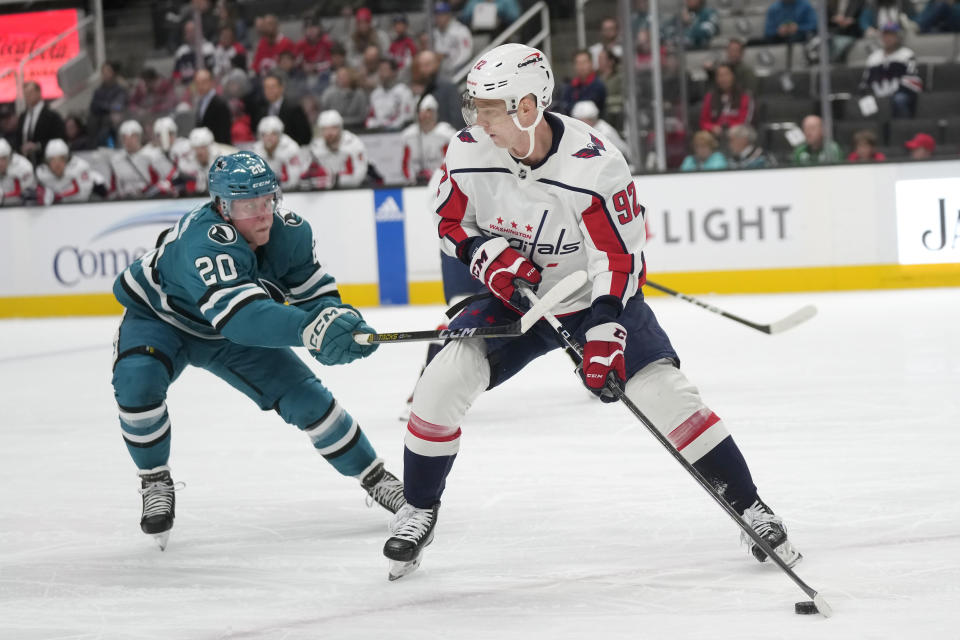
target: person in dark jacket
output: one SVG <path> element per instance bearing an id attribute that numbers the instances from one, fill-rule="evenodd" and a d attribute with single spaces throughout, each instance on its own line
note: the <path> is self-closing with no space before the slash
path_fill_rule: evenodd
<path id="1" fill-rule="evenodd" d="M 231 127 L 232 117 L 230 109 L 226 102 L 216 92 L 210 70 L 202 69 L 196 72 L 194 79 L 194 90 L 196 102 L 196 119 L 197 127 L 207 127 L 214 135 L 215 142 L 223 144 L 232 144 Z"/>
<path id="2" fill-rule="evenodd" d="M 303 109 L 299 104 L 285 98 L 284 94 L 285 84 L 281 74 L 271 71 L 264 77 L 263 84 L 264 101 L 260 103 L 256 118 L 252 125 L 255 130 L 261 118 L 271 114 L 280 118 L 284 125 L 284 132 L 301 146 L 309 144 L 312 138 L 312 129 Z"/>
<path id="3" fill-rule="evenodd" d="M 24 84 L 23 95 L 26 107 L 23 113 L 19 117 L 13 146 L 25 157 L 35 165 L 40 164 L 47 142 L 53 138 L 65 138 L 65 125 L 62 117 L 43 102 L 41 86 L 36 82 L 32 81 Z"/>
<path id="4" fill-rule="evenodd" d="M 597 106 L 601 114 L 605 114 L 606 96 L 606 87 L 599 78 L 593 66 L 591 55 L 588 50 L 582 49 L 575 52 L 573 57 L 575 77 L 565 86 L 560 107 L 563 113 L 569 115 L 575 103 L 585 100 L 590 100 Z"/>

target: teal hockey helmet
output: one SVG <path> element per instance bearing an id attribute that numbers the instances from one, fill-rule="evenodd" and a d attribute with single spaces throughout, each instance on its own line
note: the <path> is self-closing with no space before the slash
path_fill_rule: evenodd
<path id="1" fill-rule="evenodd" d="M 223 203 L 223 215 L 236 218 L 239 212 L 232 212 L 231 203 L 235 200 L 247 200 L 273 194 L 274 198 L 274 213 L 280 205 L 281 193 L 279 183 L 273 170 L 259 155 L 249 151 L 241 151 L 228 155 L 220 156 L 213 162 L 208 175 L 209 193 L 216 199 Z"/>

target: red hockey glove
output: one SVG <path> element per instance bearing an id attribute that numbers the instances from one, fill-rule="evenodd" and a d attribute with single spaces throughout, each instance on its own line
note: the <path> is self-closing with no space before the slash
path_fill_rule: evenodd
<path id="1" fill-rule="evenodd" d="M 505 238 L 498 237 L 486 241 L 479 245 L 473 253 L 470 265 L 471 275 L 482 282 L 494 295 L 515 310 L 520 311 L 530 306 L 517 288 L 516 283 L 520 281 L 529 284 L 534 291 L 541 280 L 541 275 L 535 266 L 510 246 Z"/>
<path id="2" fill-rule="evenodd" d="M 622 384 L 626 378 L 624 353 L 627 334 L 623 326 L 615 322 L 607 322 L 591 328 L 586 333 L 586 343 L 583 350 L 583 361 L 581 369 L 581 375 L 587 388 L 606 402 L 611 402 L 617 399 L 608 392 L 604 392 L 604 386 L 609 373 L 613 371 Z"/>

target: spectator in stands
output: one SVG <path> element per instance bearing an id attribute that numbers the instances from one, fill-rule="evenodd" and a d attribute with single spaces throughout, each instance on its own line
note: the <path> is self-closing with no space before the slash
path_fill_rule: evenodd
<path id="1" fill-rule="evenodd" d="M 915 11 L 911 0 L 869 0 L 861 12 L 859 23 L 862 30 L 866 36 L 872 39 L 880 37 L 880 33 L 883 27 L 888 24 L 897 24 L 906 29 L 914 29 Z"/>
<path id="2" fill-rule="evenodd" d="M 805 166 L 840 162 L 842 157 L 840 148 L 836 141 L 831 141 L 829 145 L 825 145 L 823 133 L 822 119 L 815 115 L 809 115 L 802 121 L 802 126 L 805 142 L 796 147 L 793 154 L 793 161 L 795 165 Z"/>
<path id="3" fill-rule="evenodd" d="M 719 33 L 719 16 L 713 8 L 706 6 L 706 0 L 684 0 L 684 5 L 681 9 L 680 13 L 665 22 L 662 29 L 663 39 L 670 41 L 676 41 L 682 38 L 685 49 L 697 50 L 710 48 L 711 39 Z"/>
<path id="4" fill-rule="evenodd" d="M 133 118 L 140 120 L 145 120 L 151 117 L 171 112 L 178 101 L 171 81 L 160 76 L 154 68 L 148 66 L 143 68 L 134 86 L 130 98 L 129 105 Z"/>
<path id="5" fill-rule="evenodd" d="M 901 26 L 896 23 L 889 23 L 882 28 L 882 49 L 875 50 L 867 57 L 861 88 L 862 92 L 870 92 L 877 98 L 890 97 L 893 118 L 912 118 L 916 109 L 917 96 L 922 91 L 922 82 L 918 74 L 914 52 L 901 44 Z"/>
<path id="6" fill-rule="evenodd" d="M 756 74 L 752 66 L 745 62 L 744 55 L 745 41 L 733 36 L 727 43 L 723 63 L 732 69 L 737 83 L 743 90 L 748 91 L 751 95 L 755 95 L 757 86 Z M 704 60 L 704 68 L 707 72 L 712 81 L 717 63 L 715 59 Z"/>
<path id="7" fill-rule="evenodd" d="M 365 92 L 357 86 L 353 70 L 347 67 L 342 67 L 334 74 L 334 82 L 322 94 L 319 107 L 325 111 L 336 111 L 344 124 L 349 127 L 362 127 L 368 113 L 368 99 Z"/>
<path id="8" fill-rule="evenodd" d="M 71 151 L 91 150 L 96 148 L 95 142 L 91 140 L 87 133 L 86 126 L 81 117 L 75 114 L 71 114 L 65 120 L 65 141 Z"/>
<path id="9" fill-rule="evenodd" d="M 379 49 L 374 46 L 370 46 L 364 51 L 361 66 L 357 69 L 359 76 L 359 85 L 368 95 L 380 84 L 379 69 L 380 63 L 382 56 Z"/>
<path id="10" fill-rule="evenodd" d="M 411 184 L 427 184 L 433 174 L 443 163 L 450 139 L 456 132 L 450 124 L 438 121 L 437 114 L 438 104 L 435 98 L 428 94 L 418 104 L 418 121 L 408 126 L 402 133 L 403 146 L 402 169 L 405 180 Z"/>
<path id="11" fill-rule="evenodd" d="M 944 32 L 960 32 L 960 3 L 955 0 L 929 0 L 915 20 L 921 33 Z"/>
<path id="12" fill-rule="evenodd" d="M 757 134 L 755 129 L 748 124 L 740 124 L 730 128 L 728 132 L 728 143 L 729 153 L 727 159 L 727 167 L 733 169 L 746 169 L 767 168 L 776 166 L 776 160 L 764 151 L 762 147 L 756 144 Z"/>
<path id="13" fill-rule="evenodd" d="M 242 44 L 245 48 L 249 43 L 247 38 L 248 34 L 247 24 L 240 15 L 236 2 L 233 0 L 218 0 L 216 4 L 215 11 L 218 21 L 218 26 L 221 33 L 224 28 L 230 27 L 233 31 L 236 41 Z"/>
<path id="14" fill-rule="evenodd" d="M 928 134 L 924 133 L 918 133 L 903 145 L 909 150 L 910 158 L 916 160 L 924 160 L 932 157 L 936 148 L 936 144 L 934 138 Z"/>
<path id="15" fill-rule="evenodd" d="M 629 147 L 616 129 L 600 117 L 599 111 L 596 105 L 590 100 L 584 100 L 574 104 L 570 115 L 592 127 L 619 150 L 627 160 L 628 164 L 631 164 L 631 155 Z"/>
<path id="16" fill-rule="evenodd" d="M 114 152 L 110 159 L 110 167 L 112 171 L 110 193 L 121 198 L 131 198 L 169 196 L 174 194 L 173 181 L 178 171 L 162 152 L 151 145 L 142 146 L 143 127 L 135 120 L 127 120 L 120 125 L 119 130 L 122 148 Z"/>
<path id="17" fill-rule="evenodd" d="M 373 129 L 399 130 L 406 126 L 413 118 L 416 101 L 409 86 L 397 81 L 397 63 L 391 58 L 382 58 L 379 64 L 379 84 L 370 94 L 370 112 L 365 124 L 366 128 Z"/>
<path id="18" fill-rule="evenodd" d="M 197 55 L 198 49 L 196 28 L 193 20 L 188 20 L 183 25 L 183 34 L 184 42 L 176 51 L 174 55 L 174 65 L 172 77 L 183 85 L 188 85 L 192 82 L 197 69 Z M 203 67 L 209 69 L 214 67 L 215 59 L 215 47 L 211 42 L 202 38 L 199 43 L 199 52 Z"/>
<path id="19" fill-rule="evenodd" d="M 218 33 L 219 23 L 219 19 L 216 13 L 212 9 L 210 0 L 191 0 L 183 4 L 179 12 L 174 19 L 179 27 L 179 33 L 182 34 L 182 39 L 176 44 L 182 44 L 192 42 L 188 40 L 183 32 L 183 26 L 188 21 L 193 21 L 198 12 L 201 18 L 201 34 L 203 39 L 210 41 L 214 39 Z"/>
<path id="20" fill-rule="evenodd" d="M 648 0 L 635 0 L 631 26 L 632 32 L 635 37 L 640 31 L 649 29 L 649 4 Z"/>
<path id="21" fill-rule="evenodd" d="M 722 153 L 718 151 L 718 140 L 708 131 L 699 131 L 693 135 L 691 145 L 693 153 L 685 158 L 680 168 L 681 171 L 694 171 L 727 169 L 726 159 Z"/>
<path id="22" fill-rule="evenodd" d="M 112 129 L 110 115 L 112 111 L 126 111 L 128 104 L 128 93 L 117 72 L 117 64 L 112 62 L 105 62 L 101 68 L 101 82 L 93 94 L 89 108 L 89 119 L 97 141 L 104 141 L 107 137 L 106 132 Z"/>
<path id="23" fill-rule="evenodd" d="M 599 65 L 596 73 L 606 89 L 605 119 L 616 129 L 623 127 L 624 113 L 624 99 L 622 83 L 622 75 L 619 68 L 620 64 L 620 59 L 615 53 L 608 49 L 602 49 L 599 54 Z"/>
<path id="24" fill-rule="evenodd" d="M 434 51 L 424 50 L 415 57 L 411 80 L 412 88 L 415 96 L 433 95 L 438 104 L 438 120 L 449 123 L 455 128 L 459 129 L 465 126 L 461 109 L 461 95 L 456 86 L 444 78 L 440 76 L 440 58 Z"/>
<path id="25" fill-rule="evenodd" d="M 792 42 L 805 42 L 817 32 L 817 15 L 809 0 L 775 0 L 767 10 L 764 35 L 767 42 L 771 43 Z"/>
<path id="26" fill-rule="evenodd" d="M 473 56 L 473 37 L 470 29 L 453 17 L 450 5 L 445 2 L 437 2 L 434 9 L 434 19 L 433 42 L 434 50 L 440 58 L 440 74 L 446 79 L 450 79 L 461 67 L 470 62 Z"/>
<path id="27" fill-rule="evenodd" d="M 236 69 L 227 74 L 222 83 L 223 91 L 222 97 L 226 100 L 230 110 L 231 122 L 231 136 L 232 144 L 239 144 L 245 142 L 251 142 L 255 140 L 252 127 L 252 115 L 248 110 L 248 102 L 245 98 L 249 92 L 249 80 L 246 74 L 242 70 Z"/>
<path id="28" fill-rule="evenodd" d="M 354 18 L 354 28 L 345 43 L 347 65 L 353 67 L 361 67 L 364 54 L 368 47 L 373 46 L 377 48 L 378 52 L 385 52 L 389 50 L 390 40 L 386 33 L 372 26 L 372 14 L 369 8 L 362 7 L 356 11 Z"/>
<path id="29" fill-rule="evenodd" d="M 48 141 L 55 138 L 63 138 L 65 134 L 64 122 L 61 116 L 44 102 L 40 85 L 34 81 L 24 83 L 23 90 L 23 97 L 25 105 L 25 111 L 19 117 L 14 145 L 24 157 L 34 164 L 38 163 Z"/>
<path id="30" fill-rule="evenodd" d="M 574 76 L 568 84 L 564 87 L 562 95 L 560 109 L 562 113 L 569 114 L 575 103 L 584 100 L 591 100 L 596 104 L 600 113 L 604 112 L 606 101 L 606 88 L 595 72 L 590 54 L 587 50 L 582 49 L 575 52 L 573 56 L 574 70 Z"/>
<path id="31" fill-rule="evenodd" d="M 752 97 L 737 84 L 733 69 L 724 62 L 716 66 L 714 87 L 705 95 L 699 121 L 700 128 L 711 132 L 720 140 L 728 129 L 736 125 L 752 123 L 754 107 Z"/>
<path id="32" fill-rule="evenodd" d="M 408 22 L 405 14 L 397 14 L 393 19 L 393 25 L 394 37 L 388 49 L 388 54 L 397 64 L 399 71 L 407 70 L 410 66 L 414 57 L 417 53 L 418 49 L 414 41 L 408 34 Z"/>
<path id="33" fill-rule="evenodd" d="M 271 13 L 262 17 L 259 22 L 259 30 L 260 36 L 254 56 L 252 67 L 254 72 L 259 75 L 263 75 L 270 71 L 276 66 L 278 57 L 281 51 L 294 49 L 294 45 L 291 40 L 279 32 L 279 25 L 277 17 Z"/>
<path id="34" fill-rule="evenodd" d="M 302 149 L 294 140 L 284 133 L 284 127 L 280 119 L 274 116 L 268 116 L 262 119 L 258 125 L 258 140 L 252 150 L 264 159 L 274 172 L 284 192 L 296 190 L 300 187 L 301 176 L 305 170 Z"/>
<path id="35" fill-rule="evenodd" d="M 307 19 L 304 23 L 304 36 L 295 46 L 295 52 L 298 62 L 308 76 L 316 74 L 328 74 L 330 69 L 331 52 L 335 43 L 328 33 L 323 31 L 322 25 L 316 20 Z"/>
<path id="36" fill-rule="evenodd" d="M 235 27 L 228 25 L 221 28 L 218 37 L 218 43 L 214 51 L 214 62 L 213 71 L 216 78 L 221 78 L 234 68 L 247 70 L 247 52 L 244 46 L 237 41 Z"/>
<path id="37" fill-rule="evenodd" d="M 0 138 L 0 206 L 17 206 L 35 197 L 36 183 L 33 166 L 27 158 L 15 152 L 9 142 L 5 138 Z"/>
<path id="38" fill-rule="evenodd" d="M 488 33 L 492 35 L 498 33 L 518 19 L 521 13 L 520 4 L 515 0 L 468 0 L 458 14 L 459 20 L 470 27 L 473 33 Z"/>
<path id="39" fill-rule="evenodd" d="M 608 17 L 601 22 L 600 35 L 600 40 L 592 45 L 588 48 L 594 67 L 598 69 L 600 64 L 599 58 L 602 51 L 606 50 L 611 52 L 619 59 L 623 55 L 619 32 L 619 23 L 614 17 Z"/>
<path id="40" fill-rule="evenodd" d="M 225 144 L 231 144 L 231 117 L 230 110 L 227 104 L 217 93 L 210 70 L 202 69 L 195 74 L 193 86 L 196 115 L 195 121 L 199 127 L 205 127 L 212 131 L 216 141 Z"/>
<path id="41" fill-rule="evenodd" d="M 864 8 L 869 0 L 827 0 L 830 59 L 833 63 L 844 61 L 849 50 L 857 40 L 863 36 L 863 29 L 860 23 L 860 18 Z"/>
<path id="42" fill-rule="evenodd" d="M 847 157 L 847 162 L 858 162 L 862 163 L 873 162 L 881 162 L 886 160 L 886 156 L 881 152 L 877 150 L 877 136 L 872 130 L 862 130 L 854 133 L 853 138 L 854 149 Z"/>
<path id="43" fill-rule="evenodd" d="M 294 103 L 300 103 L 302 99 L 308 92 L 308 78 L 302 67 L 297 64 L 296 57 L 292 51 L 282 51 L 278 57 L 278 65 L 274 71 L 283 78 L 285 87 L 284 92 L 286 99 Z"/>
<path id="44" fill-rule="evenodd" d="M 310 180 L 315 188 L 326 189 L 337 187 L 358 187 L 366 180 L 368 167 L 366 148 L 360 138 L 343 128 L 344 122 L 339 113 L 330 109 L 321 113 L 317 122 L 321 135 L 310 143 L 310 149 L 312 161 L 309 173 Z"/>
<path id="45" fill-rule="evenodd" d="M 346 66 L 346 49 L 338 42 L 335 41 L 331 49 L 330 62 L 330 67 L 331 75 L 341 68 Z"/>
<path id="46" fill-rule="evenodd" d="M 36 169 L 37 187 L 37 203 L 47 206 L 57 203 L 73 203 L 89 201 L 93 192 L 104 198 L 108 193 L 106 181 L 102 175 L 92 169 L 88 161 L 75 156 L 71 157 L 67 143 L 61 139 L 53 139 L 47 143 L 45 151 L 45 164 L 38 165 Z"/>
<path id="47" fill-rule="evenodd" d="M 167 158 L 178 169 L 190 152 L 190 143 L 186 138 L 178 136 L 178 126 L 172 117 L 161 117 L 154 122 L 152 128 L 153 137 L 151 141 L 154 146 L 162 151 Z"/>
<path id="48" fill-rule="evenodd" d="M 301 145 L 309 144 L 312 137 L 312 131 L 302 107 L 291 100 L 286 99 L 284 94 L 285 88 L 284 81 L 281 75 L 275 71 L 267 72 L 263 80 L 263 92 L 265 101 L 260 103 L 256 120 L 257 125 L 261 118 L 270 115 L 278 116 L 284 124 L 284 128 L 288 135 Z"/>

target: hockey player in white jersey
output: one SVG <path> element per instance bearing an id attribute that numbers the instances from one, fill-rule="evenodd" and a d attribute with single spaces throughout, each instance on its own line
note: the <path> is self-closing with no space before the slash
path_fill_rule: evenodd
<path id="1" fill-rule="evenodd" d="M 151 145 L 143 146 L 143 129 L 139 122 L 132 120 L 127 120 L 120 125 L 119 132 L 123 148 L 115 152 L 109 160 L 112 172 L 111 185 L 111 192 L 119 198 L 134 198 L 173 195 L 174 191 L 172 183 L 177 170 L 161 150 Z"/>
<path id="2" fill-rule="evenodd" d="M 413 119 L 416 101 L 410 87 L 397 79 L 397 62 L 391 58 L 384 57 L 379 61 L 378 72 L 379 83 L 370 94 L 370 112 L 365 122 L 365 127 L 370 130 L 379 128 L 391 130 L 398 130 Z"/>
<path id="3" fill-rule="evenodd" d="M 605 139 L 612 143 L 624 156 L 628 163 L 631 164 L 631 160 L 629 151 L 629 147 L 626 142 L 615 128 L 599 116 L 599 110 L 596 104 L 591 100 L 583 100 L 574 104 L 571 110 L 572 117 L 585 123 L 589 126 L 593 128 Z"/>
<path id="4" fill-rule="evenodd" d="M 427 184 L 435 171 L 441 166 L 451 139 L 456 132 L 451 125 L 445 122 L 437 122 L 438 103 L 430 93 L 422 98 L 418 107 L 418 122 L 410 125 L 403 130 L 402 135 L 403 144 L 402 169 L 406 181 L 410 183 Z"/>
<path id="5" fill-rule="evenodd" d="M 288 135 L 284 133 L 284 124 L 277 116 L 266 116 L 261 119 L 257 127 L 259 140 L 254 144 L 253 151 L 267 162 L 276 175 L 281 184 L 282 189 L 286 192 L 298 189 L 305 166 L 303 158 L 304 153 L 300 146 Z"/>
<path id="6" fill-rule="evenodd" d="M 190 143 L 186 138 L 178 136 L 178 126 L 172 117 L 161 117 L 154 122 L 152 143 L 163 152 L 175 167 L 179 167 L 182 161 L 190 152 Z"/>
<path id="7" fill-rule="evenodd" d="M 105 178 L 91 167 L 87 161 L 76 156 L 70 157 L 69 147 L 64 140 L 57 138 L 49 141 L 45 149 L 45 163 L 37 167 L 36 174 L 38 183 L 37 192 L 38 203 L 43 204 L 87 202 L 95 190 L 99 196 L 105 196 L 108 192 Z"/>
<path id="8" fill-rule="evenodd" d="M 0 138 L 0 206 L 13 206 L 20 205 L 35 197 L 36 183 L 33 166 L 27 158 L 13 151 L 11 146 L 6 139 Z"/>
<path id="9" fill-rule="evenodd" d="M 208 187 L 207 176 L 216 158 L 221 155 L 226 155 L 237 151 L 232 147 L 216 143 L 212 132 L 207 127 L 198 127 L 191 131 L 188 139 L 190 144 L 190 152 L 183 160 L 180 166 L 180 172 L 185 183 L 185 189 L 188 194 L 206 194 Z"/>
<path id="10" fill-rule="evenodd" d="M 318 115 L 318 126 L 321 131 L 321 136 L 313 139 L 310 145 L 311 163 L 308 174 L 313 186 L 320 189 L 339 187 L 356 187 L 361 185 L 367 177 L 368 162 L 365 145 L 356 135 L 344 129 L 341 115 L 336 110 L 325 110 Z"/>
<path id="11" fill-rule="evenodd" d="M 707 406 L 679 368 L 679 358 L 644 298 L 644 208 L 623 156 L 580 121 L 548 112 L 555 78 L 543 53 L 521 44 L 505 44 L 481 56 L 468 73 L 464 110 L 469 125 L 451 141 L 435 203 L 436 227 L 446 253 L 459 258 L 493 295 L 472 303 L 450 323 L 451 330 L 515 321 L 526 304 L 519 284 L 548 291 L 567 274 L 582 270 L 590 273 L 590 288 L 553 309 L 564 326 L 584 347 L 581 381 L 604 401 L 604 385 L 609 373 L 617 377 L 630 398 L 688 461 L 717 488 L 720 494 L 790 567 L 802 557 L 788 540 L 782 521 L 759 498 L 748 467 L 722 420 Z M 396 516 L 383 552 L 391 562 L 391 580 L 407 574 L 419 565 L 423 548 L 433 540 L 442 493 L 458 451 L 464 414 L 482 392 L 505 382 L 534 359 L 560 345 L 554 330 L 544 321 L 517 338 L 450 341 L 426 368 L 416 388 L 404 441 L 405 506 Z M 760 562 L 767 556 L 750 541 L 750 550 Z"/>

